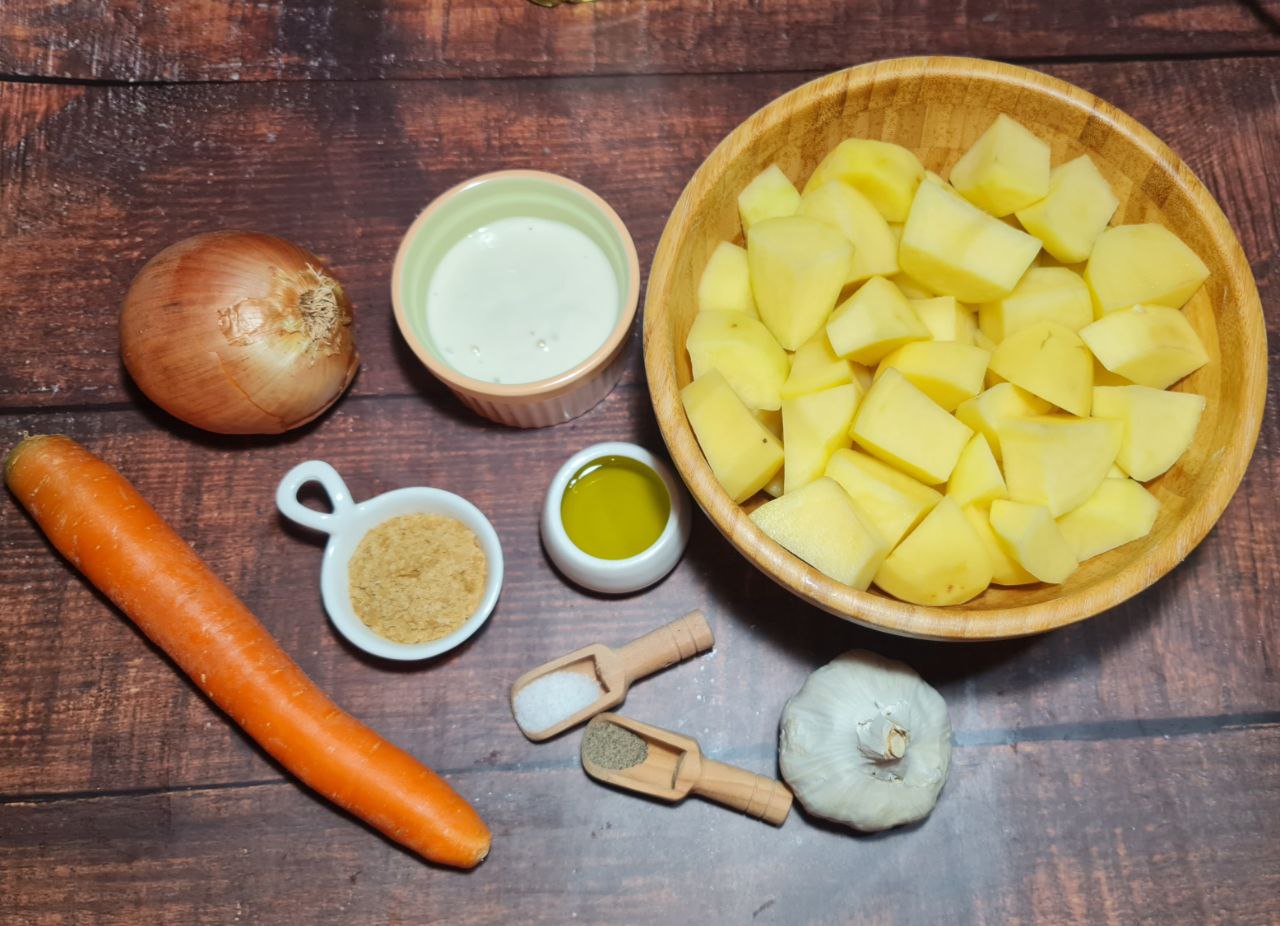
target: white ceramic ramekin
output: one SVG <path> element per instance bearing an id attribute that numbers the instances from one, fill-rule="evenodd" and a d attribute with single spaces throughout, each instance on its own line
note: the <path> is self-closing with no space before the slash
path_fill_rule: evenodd
<path id="1" fill-rule="evenodd" d="M 477 176 L 442 193 L 417 217 L 400 243 L 392 273 L 391 296 L 397 325 L 409 346 L 432 374 L 445 383 L 466 406 L 488 419 L 515 427 L 543 427 L 566 421 L 589 410 L 607 395 L 621 376 L 626 342 L 634 320 L 639 296 L 640 276 L 637 252 L 628 231 L 614 210 L 595 193 L 570 179 L 539 171 L 507 170 Z M 567 223 L 590 237 L 605 253 L 618 280 L 619 304 L 605 309 L 617 312 L 616 322 L 605 342 L 586 360 L 550 378 L 522 384 L 496 384 L 469 377 L 450 367 L 435 349 L 426 326 L 424 296 L 436 267 L 450 247 L 474 229 L 500 218 L 535 215 Z"/>
<path id="2" fill-rule="evenodd" d="M 297 465 L 284 476 L 277 489 L 276 504 L 282 515 L 305 527 L 328 534 L 321 570 L 321 590 L 325 608 L 336 629 L 353 645 L 373 655 L 394 660 L 412 661 L 430 658 L 454 648 L 472 636 L 488 618 L 497 601 L 503 580 L 504 560 L 498 536 L 488 519 L 468 500 L 447 491 L 425 487 L 404 488 L 387 492 L 355 505 L 343 480 L 334 468 L 324 461 L 312 460 Z M 400 644 L 378 635 L 356 615 L 350 601 L 348 564 L 360 541 L 370 529 L 391 518 L 411 514 L 429 514 L 453 517 L 475 533 L 488 565 L 483 596 L 475 611 L 456 631 L 440 639 L 420 644 Z M 303 506 L 297 496 L 303 484 L 318 482 L 326 492 L 334 511 L 325 513 Z"/>
<path id="3" fill-rule="evenodd" d="M 673 476 L 667 465 L 643 447 L 628 442 L 604 442 L 587 447 L 570 457 L 557 472 L 547 492 L 541 524 L 541 533 L 544 546 L 553 563 L 571 581 L 590 590 L 610 594 L 623 594 L 640 590 L 656 583 L 668 574 L 678 563 L 688 543 L 691 529 L 690 505 L 687 491 Z M 598 558 L 582 551 L 568 536 L 561 517 L 562 502 L 569 481 L 578 470 L 591 461 L 611 455 L 631 458 L 651 468 L 664 482 L 670 501 L 670 509 L 666 525 L 656 541 L 645 551 L 630 558 L 614 560 Z"/>

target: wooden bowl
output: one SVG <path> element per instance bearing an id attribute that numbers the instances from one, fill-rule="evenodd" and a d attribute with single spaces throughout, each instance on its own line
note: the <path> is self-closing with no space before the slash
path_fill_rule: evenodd
<path id="1" fill-rule="evenodd" d="M 1266 336 L 1261 305 L 1249 265 L 1222 210 L 1188 167 L 1164 144 L 1131 117 L 1077 87 L 1034 71 L 990 61 L 942 57 L 918 57 L 878 62 L 838 72 L 799 87 L 759 110 L 725 138 L 695 173 L 671 213 L 653 261 L 644 313 L 644 352 L 649 385 L 660 428 L 680 475 L 717 528 L 758 568 L 803 599 L 841 617 L 898 634 L 945 640 L 995 639 L 1037 633 L 1098 614 L 1144 589 L 1184 559 L 1220 516 L 1245 472 L 1260 428 L 1266 385 Z M 693 435 L 678 395 L 692 377 L 684 342 L 696 310 L 696 286 L 708 256 L 720 240 L 741 240 L 736 195 L 756 173 L 775 161 L 795 181 L 804 181 L 825 153 L 846 136 L 894 141 L 915 151 L 927 167 L 943 174 L 1002 111 L 1050 143 L 1055 165 L 1087 152 L 1110 182 L 1121 203 L 1113 223 L 1160 222 L 1180 236 L 1208 265 L 1212 276 L 1184 310 L 1213 360 L 1175 388 L 1205 395 L 1208 405 L 1192 447 L 1175 467 L 1148 486 L 1162 504 L 1158 519 L 1150 535 L 1086 562 L 1065 584 L 990 589 L 966 605 L 943 608 L 917 606 L 834 582 L 769 539 L 746 515 L 764 500 L 761 495 L 738 507 L 717 483 Z"/>

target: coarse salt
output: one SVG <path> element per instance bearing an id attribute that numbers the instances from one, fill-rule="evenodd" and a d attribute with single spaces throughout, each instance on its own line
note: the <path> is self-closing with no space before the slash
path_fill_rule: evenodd
<path id="1" fill-rule="evenodd" d="M 598 701 L 603 692 L 599 684 L 592 679 L 578 672 L 561 670 L 535 679 L 520 690 L 514 700 L 514 713 L 517 724 L 527 733 L 537 733 L 556 725 Z"/>

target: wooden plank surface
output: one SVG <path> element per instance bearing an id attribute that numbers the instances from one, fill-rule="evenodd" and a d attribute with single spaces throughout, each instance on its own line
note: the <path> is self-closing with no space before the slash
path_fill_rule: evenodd
<path id="1" fill-rule="evenodd" d="M 395 331 L 389 305 L 389 270 L 400 237 L 418 211 L 437 193 L 475 173 L 505 167 L 533 167 L 564 173 L 599 191 L 627 221 L 646 268 L 670 208 L 693 170 L 727 132 L 757 108 L 806 79 L 804 74 L 698 78 L 601 78 L 562 80 L 224 85 L 92 88 L 0 83 L 0 137 L 18 138 L 0 152 L 0 303 L 7 311 L 4 352 L 0 352 L 0 401 L 8 406 L 44 407 L 129 402 L 134 396 L 117 363 L 116 322 L 119 302 L 136 270 L 161 247 L 194 232 L 223 227 L 243 227 L 284 235 L 331 259 L 357 305 L 357 342 L 365 360 L 354 394 L 405 395 L 424 385 L 424 374 Z M 1273 60 L 1245 59 L 1060 65 L 1045 70 L 1081 85 L 1133 114 L 1179 152 L 1220 200 L 1254 266 L 1264 304 L 1280 300 L 1280 177 L 1270 153 L 1280 149 L 1280 108 Z M 1280 331 L 1280 314 L 1268 317 L 1272 333 Z"/>
<path id="2" fill-rule="evenodd" d="M 943 53 L 1040 60 L 1059 57 L 1109 58 L 1159 54 L 1190 55 L 1280 51 L 1275 8 L 1255 0 L 1131 0 L 1122 5 L 1091 0 L 1044 3 L 1033 0 L 976 0 L 962 4 L 938 0 L 835 2 L 820 0 L 610 0 L 549 10 L 518 0 L 463 0 L 356 2 L 340 0 L 168 3 L 157 0 L 72 0 L 54 5 L 40 0 L 8 0 L 0 9 L 0 75 L 129 81 L 249 80 L 314 78 L 339 79 L 658 73 L 700 73 L 837 68 L 869 60 L 908 54 Z"/>
<path id="3" fill-rule="evenodd" d="M 795 813 L 779 830 L 691 798 L 674 809 L 602 787 L 584 776 L 567 741 L 541 748 L 537 767 L 457 770 L 451 780 L 483 803 L 498 836 L 490 859 L 467 877 L 434 871 L 292 786 L 277 784 L 11 805 L 2 809 L 8 833 L 0 883 L 13 922 L 63 922 L 73 908 L 80 923 L 131 924 L 141 921 L 201 924 L 306 922 L 312 926 L 345 926 L 351 922 L 489 924 L 518 922 L 611 924 L 740 923 L 1012 924 L 1273 924 L 1280 883 L 1280 727 L 1268 726 L 1207 736 L 958 746 L 951 779 L 935 812 L 922 826 L 860 840 Z M 773 763 L 768 747 L 731 751 L 731 760 L 765 773 Z"/>
<path id="4" fill-rule="evenodd" d="M 592 7 L 543 11 L 522 4 L 383 5 L 381 12 L 321 5 L 182 5 L 171 22 L 147 4 L 64 4 L 59 10 L 112 21 L 112 28 L 64 27 L 26 0 L 0 8 L 0 70 L 110 79 L 225 79 L 240 59 L 242 83 L 136 87 L 0 82 L 0 448 L 24 430 L 68 432 L 114 461 L 257 611 L 291 654 L 344 706 L 446 773 L 494 825 L 494 856 L 469 877 L 428 868 L 291 784 L 52 552 L 11 500 L 0 516 L 0 923 L 460 922 L 1274 923 L 1280 891 L 1280 502 L 1280 429 L 1269 411 L 1250 473 L 1225 517 L 1190 559 L 1148 592 L 1103 617 L 1036 639 L 958 647 L 896 639 L 850 626 L 798 603 L 747 566 L 701 517 L 688 554 L 671 578 L 646 594 L 607 600 L 569 588 L 544 560 L 536 531 L 542 491 L 563 458 L 592 441 L 623 438 L 660 449 L 634 341 L 623 384 L 588 416 L 545 432 L 500 431 L 473 418 L 422 371 L 399 340 L 390 317 L 386 278 L 399 234 L 430 196 L 474 172 L 517 165 L 561 171 L 599 190 L 628 221 L 645 264 L 684 180 L 726 131 L 807 73 L 351 83 L 250 83 L 251 79 L 815 68 L 917 47 L 1047 56 L 1274 49 L 1266 4 L 1134 5 L 1126 29 L 1098 29 L 1096 4 L 851 4 L 818 12 L 812 4 L 675 3 L 604 0 Z M 517 733 L 504 700 L 506 685 L 529 665 L 590 640 L 618 643 L 694 606 L 707 608 L 718 636 L 714 652 L 634 688 L 624 712 L 699 737 L 708 753 L 771 774 L 779 710 L 812 669 L 853 645 L 911 661 L 946 695 L 957 735 L 953 774 L 936 813 L 921 827 L 864 839 L 795 815 L 780 832 L 697 801 L 672 810 L 595 786 L 576 768 L 576 733 L 536 747 Z M 200 229 L 238 225 L 287 235 L 330 257 L 356 299 L 363 368 L 351 395 L 319 422 L 283 439 L 221 440 L 179 425 L 143 401 L 118 367 L 116 308 L 133 272 L 162 245 Z M 326 624 L 316 587 L 320 540 L 281 523 L 270 502 L 278 477 L 311 456 L 334 462 L 358 498 L 407 484 L 435 484 L 470 497 L 496 522 L 507 555 L 508 582 L 492 622 L 464 649 L 425 667 L 389 666 L 351 651 Z M 1122 106 L 1171 143 L 1220 199 L 1255 267 L 1274 348 L 1280 335 L 1279 94 L 1273 57 L 1061 63 L 1045 68 Z M 540 15 L 566 25 L 539 45 L 524 34 Z"/>

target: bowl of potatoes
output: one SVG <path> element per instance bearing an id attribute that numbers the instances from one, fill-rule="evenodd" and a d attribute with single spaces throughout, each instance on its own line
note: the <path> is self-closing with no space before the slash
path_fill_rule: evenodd
<path id="1" fill-rule="evenodd" d="M 923 57 L 877 62 L 832 74 L 792 90 L 750 117 L 721 142 L 692 177 L 669 218 L 653 261 L 644 311 L 644 359 L 657 420 L 679 473 L 714 524 L 748 560 L 795 595 L 838 616 L 894 633 L 943 640 L 997 639 L 1041 632 L 1103 612 L 1145 589 L 1184 559 L 1213 526 L 1242 479 L 1258 435 L 1266 390 L 1266 331 L 1256 283 L 1230 225 L 1206 188 L 1170 149 L 1132 118 L 1079 88 L 1025 68 L 974 59 Z"/>

